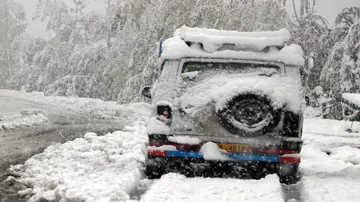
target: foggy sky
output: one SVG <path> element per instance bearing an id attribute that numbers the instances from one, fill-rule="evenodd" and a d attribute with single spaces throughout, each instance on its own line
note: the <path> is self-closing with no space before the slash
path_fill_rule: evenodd
<path id="1" fill-rule="evenodd" d="M 353 6 L 360 6 L 360 0 L 316 0 L 317 5 L 315 6 L 317 12 L 326 18 L 329 22 L 330 26 L 333 26 L 336 16 L 343 8 Z M 43 37 L 47 36 L 45 29 L 45 24 L 38 21 L 34 22 L 31 20 L 36 9 L 37 0 L 17 0 L 18 2 L 23 4 L 29 23 L 27 30 L 28 33 L 34 36 L 39 36 Z M 104 10 L 105 5 L 101 5 L 102 0 L 97 0 L 90 8 L 93 9 Z M 293 13 L 292 0 L 287 0 L 287 5 L 286 7 L 291 16 Z M 295 4 L 299 5 L 300 0 L 295 0 Z M 73 2 L 71 0 L 62 0 L 69 3 Z"/>

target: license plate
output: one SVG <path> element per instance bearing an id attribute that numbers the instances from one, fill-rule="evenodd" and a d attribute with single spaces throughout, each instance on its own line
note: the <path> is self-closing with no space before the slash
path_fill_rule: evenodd
<path id="1" fill-rule="evenodd" d="M 228 144 L 220 143 L 218 144 L 219 148 L 226 150 L 227 152 L 234 153 L 247 153 L 251 152 L 251 150 L 249 146 L 248 145 L 238 144 Z"/>

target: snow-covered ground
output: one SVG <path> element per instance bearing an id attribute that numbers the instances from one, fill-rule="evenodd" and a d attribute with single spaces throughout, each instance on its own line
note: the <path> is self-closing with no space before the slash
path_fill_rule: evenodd
<path id="1" fill-rule="evenodd" d="M 132 122 L 136 121 L 138 117 L 147 116 L 149 105 L 145 103 L 135 103 L 124 105 L 119 105 L 115 102 L 107 101 L 103 101 L 98 99 L 54 96 L 46 96 L 42 93 L 36 92 L 31 93 L 9 90 L 0 90 L 0 99 L 5 99 L 4 103 L 0 100 L 0 112 L 0 131 L 3 130 L 25 127 L 47 123 L 49 123 L 49 119 L 44 109 L 48 108 L 49 109 L 56 114 L 62 113 L 63 112 L 76 114 L 98 119 L 117 119 L 128 120 Z M 23 106 L 29 103 L 32 103 L 28 106 L 40 108 L 31 109 L 23 108 Z M 18 99 L 18 103 L 5 103 L 9 100 L 15 100 L 14 98 Z"/>
<path id="2" fill-rule="evenodd" d="M 141 169 L 144 158 L 142 151 L 142 146 L 146 139 L 145 127 L 139 121 L 133 125 L 135 126 L 127 127 L 122 131 L 115 132 L 104 136 L 98 136 L 93 133 L 87 133 L 83 138 L 79 138 L 64 144 L 57 144 L 49 147 L 42 153 L 34 156 L 30 159 L 26 161 L 24 165 L 11 166 L 13 174 L 21 176 L 20 183 L 23 187 L 23 191 L 18 192 L 20 195 L 29 194 L 34 195 L 29 201 L 58 201 L 63 198 L 66 201 L 125 201 L 130 199 L 130 195 L 137 185 L 142 176 Z M 9 183 L 17 179 L 11 177 L 6 181 Z"/>
<path id="3" fill-rule="evenodd" d="M 33 109 L 35 110 L 27 110 L 21 111 L 21 114 L 18 114 L 9 116 L 5 116 L 0 114 L 0 131 L 24 127 L 28 127 L 36 125 L 46 124 L 50 122 L 46 114 L 40 110 Z"/>
<path id="4" fill-rule="evenodd" d="M 31 196 L 30 201 L 58 200 L 69 201 L 84 201 L 89 202 L 106 201 L 110 202 L 139 200 L 148 202 L 153 201 L 166 202 L 209 201 L 284 201 L 284 192 L 284 188 L 279 184 L 277 175 L 270 175 L 260 180 L 227 179 L 211 178 L 187 178 L 179 174 L 170 173 L 157 180 L 145 180 L 142 172 L 144 159 L 143 152 L 143 143 L 147 141 L 145 123 L 147 118 L 143 117 L 132 126 L 126 127 L 125 131 L 101 136 L 89 133 L 82 138 L 63 144 L 52 145 L 42 153 L 34 156 L 21 165 L 14 166 L 10 169 L 17 178 L 9 177 L 8 184 L 14 183 L 22 190 L 18 194 Z M 297 200 L 286 200 L 289 201 L 328 202 L 346 201 L 351 202 L 359 201 L 360 195 L 360 177 L 360 132 L 347 133 L 348 123 L 339 121 L 318 119 L 306 119 L 304 124 L 304 146 L 301 153 L 302 161 L 300 168 L 303 178 L 298 184 L 285 188 L 290 189 L 295 186 Z M 132 196 L 138 194 L 138 189 L 146 189 L 145 193 L 139 198 Z M 354 123 L 357 127 L 360 123 Z"/>

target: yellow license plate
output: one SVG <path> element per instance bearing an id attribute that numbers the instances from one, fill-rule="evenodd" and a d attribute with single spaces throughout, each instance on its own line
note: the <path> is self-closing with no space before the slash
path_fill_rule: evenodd
<path id="1" fill-rule="evenodd" d="M 249 146 L 248 145 L 238 144 L 230 144 L 220 143 L 218 144 L 219 148 L 226 150 L 227 152 L 234 153 L 247 153 L 251 152 L 251 150 Z"/>

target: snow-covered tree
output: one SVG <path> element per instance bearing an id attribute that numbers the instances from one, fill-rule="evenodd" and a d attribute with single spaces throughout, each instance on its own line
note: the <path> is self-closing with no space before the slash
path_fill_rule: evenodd
<path id="1" fill-rule="evenodd" d="M 292 0 L 295 18 L 293 22 L 292 26 L 290 26 L 290 30 L 292 34 L 294 42 L 298 44 L 303 48 L 306 61 L 305 65 L 304 70 L 303 80 L 305 81 L 306 90 L 309 92 L 317 86 L 320 85 L 319 76 L 320 78 L 320 73 L 327 59 L 330 50 L 333 44 L 331 43 L 332 41 L 329 36 L 329 30 L 327 21 L 320 15 L 316 13 L 315 7 L 317 2 L 313 0 L 301 0 L 299 5 L 294 0 Z"/>
<path id="2" fill-rule="evenodd" d="M 336 26 L 331 34 L 337 41 L 334 46 L 324 67 L 321 73 L 321 83 L 324 88 L 336 101 L 337 109 L 334 113 L 333 116 L 337 118 L 341 118 L 340 108 L 341 94 L 345 92 L 355 93 L 359 93 L 360 81 L 360 58 L 359 60 L 360 52 L 360 7 L 351 7 L 343 10 L 336 19 Z"/>
<path id="3" fill-rule="evenodd" d="M 93 0 L 73 0 L 70 7 L 57 0 L 39 0 L 37 13 L 34 18 L 48 23 L 49 38 L 44 46 L 39 41 L 29 40 L 34 42 L 33 47 L 34 53 L 28 55 L 32 58 L 26 68 L 19 71 L 13 77 L 11 84 L 15 89 L 23 88 L 30 90 L 44 91 L 48 94 L 72 96 L 97 97 L 108 100 L 117 100 L 122 103 L 138 100 L 141 87 L 145 85 L 151 85 L 158 74 L 157 44 L 159 40 L 171 37 L 175 30 L 183 25 L 199 27 L 244 31 L 274 30 L 291 26 L 290 19 L 285 10 L 283 0 L 185 0 L 181 1 L 167 0 L 103 0 L 107 6 L 105 15 L 85 11 L 86 5 Z"/>
<path id="4" fill-rule="evenodd" d="M 14 72 L 19 68 L 14 60 L 14 56 L 19 53 L 12 49 L 11 45 L 13 40 L 18 36 L 23 33 L 26 27 L 25 13 L 24 12 L 22 6 L 18 3 L 12 0 L 0 0 L 0 28 L 1 26 L 0 33 L 0 86 L 4 85 L 6 79 Z"/>

